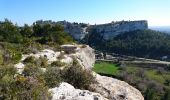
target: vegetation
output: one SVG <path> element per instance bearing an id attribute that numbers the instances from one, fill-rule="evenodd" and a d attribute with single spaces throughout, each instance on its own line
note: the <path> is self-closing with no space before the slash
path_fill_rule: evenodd
<path id="1" fill-rule="evenodd" d="M 45 100 L 43 99 L 47 100 L 49 97 L 48 90 L 44 84 L 40 79 L 41 78 L 36 77 L 32 77 L 33 74 L 25 74 L 26 76 L 16 75 L 16 70 L 13 66 L 9 65 L 5 66 L 0 66 L 0 95 L 1 93 L 0 98 L 2 100 Z M 32 72 L 30 69 L 29 73 L 33 73 L 36 71 Z"/>
<path id="2" fill-rule="evenodd" d="M 151 30 L 140 30 L 129 32 L 124 33 L 117 35 L 112 39 L 108 40 L 103 40 L 103 36 L 101 36 L 101 34 L 96 32 L 95 30 L 92 30 L 91 34 L 86 36 L 84 42 L 97 49 L 101 50 L 105 52 L 112 52 L 120 54 L 133 56 L 149 58 L 159 59 L 164 56 L 169 56 L 170 54 L 170 35 L 155 31 Z"/>
<path id="3" fill-rule="evenodd" d="M 54 67 L 63 67 L 65 64 L 66 66 L 66 64 L 60 61 L 55 61 L 51 63 L 51 66 Z"/>
<path id="4" fill-rule="evenodd" d="M 23 62 L 25 65 L 25 67 L 22 74 L 18 74 L 15 69 L 13 65 L 21 60 L 22 53 L 35 53 L 42 49 L 46 47 L 54 49 L 54 50 L 59 49 L 59 45 L 67 43 L 74 43 L 73 39 L 66 33 L 64 32 L 64 28 L 60 25 L 56 24 L 42 23 L 36 22 L 31 26 L 26 24 L 22 27 L 15 25 L 11 22 L 5 18 L 5 21 L 0 22 L 0 49 L 1 47 L 0 54 L 0 99 L 3 100 L 47 100 L 51 97 L 48 92 L 48 89 L 59 85 L 63 80 L 71 84 L 77 88 L 87 89 L 92 82 L 94 82 L 94 79 L 90 72 L 82 69 L 80 65 L 74 60 L 73 65 L 68 68 L 65 68 L 62 70 L 58 68 L 66 64 L 59 61 L 53 62 L 50 66 L 47 62 L 47 60 L 45 57 L 41 57 L 38 59 L 32 56 L 26 58 Z M 58 59 L 62 59 L 63 55 L 62 53 Z M 47 68 L 45 72 L 41 68 Z M 82 24 L 82 28 L 86 26 Z"/>
<path id="5" fill-rule="evenodd" d="M 94 66 L 93 70 L 98 73 L 103 74 L 111 75 L 115 75 L 119 73 L 119 68 L 117 64 L 108 63 L 104 62 L 99 62 L 101 63 L 96 63 Z"/>
<path id="6" fill-rule="evenodd" d="M 164 68 L 160 68 L 160 67 L 154 69 L 153 70 L 152 65 L 144 68 L 138 66 L 134 64 L 124 63 L 120 65 L 112 64 L 104 62 L 99 62 L 101 63 L 96 63 L 94 68 L 93 70 L 100 74 L 105 74 L 103 75 L 115 77 L 119 79 L 127 82 L 133 86 L 139 89 L 142 93 L 145 98 L 145 100 L 169 100 L 170 94 L 169 90 L 170 88 L 169 80 L 170 78 L 170 74 L 169 70 L 165 70 Z M 100 68 L 102 69 L 104 70 L 100 70 Z M 112 72 L 110 71 L 111 69 L 112 71 Z"/>
<path id="7" fill-rule="evenodd" d="M 65 81 L 71 84 L 77 88 L 82 89 L 90 89 L 90 84 L 94 83 L 95 81 L 93 76 L 91 72 L 92 71 L 82 69 L 82 67 L 78 65 L 74 65 L 73 63 L 73 66 L 68 68 L 69 69 L 65 69 L 64 71 L 64 75 L 63 76 Z"/>

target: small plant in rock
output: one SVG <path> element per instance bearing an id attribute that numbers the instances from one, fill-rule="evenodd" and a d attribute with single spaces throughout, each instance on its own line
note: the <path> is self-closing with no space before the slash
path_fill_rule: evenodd
<path id="1" fill-rule="evenodd" d="M 51 67 L 62 67 L 66 65 L 64 62 L 59 61 L 55 61 L 51 63 Z"/>
<path id="2" fill-rule="evenodd" d="M 23 62 L 24 64 L 29 63 L 35 63 L 36 61 L 34 60 L 36 60 L 34 56 L 30 56 L 26 58 Z"/>
<path id="3" fill-rule="evenodd" d="M 48 59 L 44 57 L 41 57 L 39 58 L 40 62 L 40 67 L 45 67 L 45 69 L 48 65 Z"/>

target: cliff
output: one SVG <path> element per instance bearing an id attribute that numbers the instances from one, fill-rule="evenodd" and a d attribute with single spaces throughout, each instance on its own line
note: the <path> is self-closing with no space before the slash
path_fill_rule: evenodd
<path id="1" fill-rule="evenodd" d="M 138 30 L 143 30 L 148 28 L 148 26 L 147 21 L 143 20 L 139 21 L 126 21 L 114 22 L 106 24 L 96 25 L 91 26 L 90 29 L 94 30 L 98 33 L 100 33 L 103 37 L 103 38 L 107 40 L 107 39 L 111 39 L 112 38 L 116 35 L 126 32 L 128 32 Z"/>
<path id="2" fill-rule="evenodd" d="M 92 30 L 94 30 L 98 33 L 100 33 L 103 37 L 103 38 L 107 40 L 112 38 L 116 35 L 126 32 L 134 31 L 137 30 L 141 30 L 148 29 L 148 24 L 146 20 L 140 20 L 138 21 L 122 21 L 109 23 L 105 24 L 93 25 L 84 24 L 80 23 L 81 24 L 76 23 L 72 23 L 64 21 L 58 22 L 60 24 L 64 26 L 64 30 L 70 34 L 74 39 L 78 40 L 82 40 L 87 34 L 91 34 Z"/>
<path id="3" fill-rule="evenodd" d="M 111 39 L 112 38 L 116 35 L 126 32 L 134 31 L 137 30 L 141 30 L 148 29 L 148 24 L 146 20 L 130 21 L 120 21 L 114 22 L 103 24 L 93 25 L 82 23 L 75 23 L 75 22 L 73 23 L 65 21 L 62 21 L 54 22 L 50 20 L 45 21 L 39 20 L 41 21 L 37 21 L 36 23 L 41 25 L 50 24 L 59 24 L 63 26 L 64 27 L 64 31 L 68 33 L 76 40 L 82 40 L 87 34 L 91 34 L 92 30 L 94 30 L 98 33 L 100 33 L 103 37 L 103 38 L 107 40 L 107 39 Z"/>

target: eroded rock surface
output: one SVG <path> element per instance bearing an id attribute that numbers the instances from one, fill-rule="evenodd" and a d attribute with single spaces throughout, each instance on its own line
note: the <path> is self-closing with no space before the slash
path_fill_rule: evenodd
<path id="1" fill-rule="evenodd" d="M 94 84 L 92 84 L 92 86 L 95 90 L 95 92 L 91 92 L 87 90 L 84 90 L 76 89 L 72 86 L 70 84 L 63 82 L 60 86 L 49 90 L 50 91 L 52 92 L 52 100 L 108 100 L 106 99 L 113 100 L 144 100 L 143 96 L 142 95 L 139 90 L 136 89 L 125 82 L 112 78 L 104 76 L 99 75 L 94 73 L 94 75 L 96 79 L 96 83 Z M 68 65 L 73 63 L 73 59 L 74 61 L 76 59 L 81 66 L 85 69 L 91 70 L 95 62 L 95 54 L 93 49 L 86 45 L 64 45 L 66 48 L 66 50 L 63 49 L 63 51 L 58 51 L 54 52 L 53 50 L 47 49 L 41 51 L 35 54 L 33 54 L 23 55 L 23 56 L 20 62 L 14 66 L 18 69 L 18 73 L 22 74 L 22 70 L 23 71 L 25 65 L 21 62 L 25 59 L 30 56 L 33 56 L 37 59 L 39 59 L 39 57 L 46 57 L 48 61 L 48 64 L 52 63 L 54 61 L 60 61 L 68 64 Z M 66 52 L 70 47 L 73 49 L 72 52 Z M 46 69 L 47 68 L 43 68 L 42 69 L 45 73 Z M 57 58 L 62 55 L 60 58 L 61 59 Z"/>
<path id="2" fill-rule="evenodd" d="M 91 92 L 87 90 L 84 90 L 76 89 L 71 85 L 67 83 L 63 82 L 64 83 L 61 83 L 59 87 L 56 87 L 48 90 L 51 92 L 52 96 L 52 100 L 109 100 L 105 98 L 98 93 Z"/>
<path id="3" fill-rule="evenodd" d="M 96 75 L 96 80 L 98 83 L 92 85 L 92 86 L 95 90 L 95 92 L 99 93 L 103 96 L 111 100 L 144 100 L 144 99 L 140 91 L 135 88 L 131 86 L 127 83 L 123 81 L 122 81 L 112 78 L 104 76 L 103 76 L 96 74 L 95 77 Z"/>

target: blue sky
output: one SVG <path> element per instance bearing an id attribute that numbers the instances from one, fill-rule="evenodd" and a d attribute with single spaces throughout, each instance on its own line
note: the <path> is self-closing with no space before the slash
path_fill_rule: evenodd
<path id="1" fill-rule="evenodd" d="M 58 21 L 65 20 L 73 22 L 83 22 L 87 23 L 94 24 L 108 23 L 112 21 L 129 20 L 148 20 L 149 26 L 165 26 L 170 25 L 170 0 L 0 0 L 0 18 L 1 22 L 5 18 L 7 18 L 11 20 L 11 21 L 20 25 L 23 25 L 24 23 L 31 24 L 35 21 L 40 19 L 47 20 L 51 20 Z"/>

